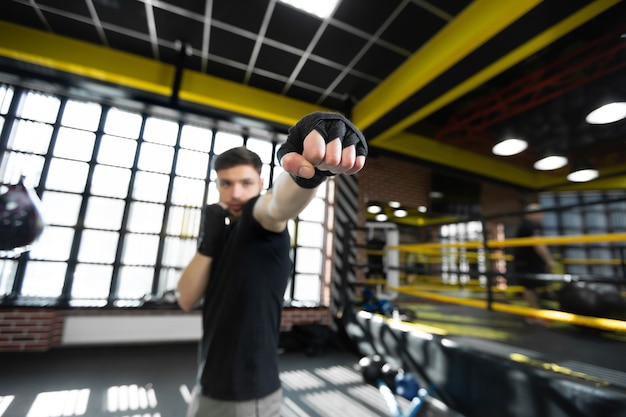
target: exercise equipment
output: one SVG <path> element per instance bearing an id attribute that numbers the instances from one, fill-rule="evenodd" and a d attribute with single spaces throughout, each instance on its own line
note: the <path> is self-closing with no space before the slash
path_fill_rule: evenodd
<path id="1" fill-rule="evenodd" d="M 29 187 L 25 186 L 22 178 L 18 184 L 6 186 L 6 192 L 0 194 L 0 251 L 7 251 L 25 248 L 35 242 L 42 232 L 44 227 L 44 223 L 42 213 L 40 207 L 40 200 L 34 191 Z"/>
<path id="2" fill-rule="evenodd" d="M 415 375 L 384 361 L 380 355 L 363 356 L 359 361 L 359 366 L 365 382 L 378 388 L 388 409 L 390 417 L 415 417 L 419 416 L 438 417 L 464 417 L 452 410 L 443 403 L 430 395 L 427 390 L 421 387 Z M 404 413 L 396 396 L 399 396 L 409 401 Z"/>
<path id="3" fill-rule="evenodd" d="M 615 284 L 578 281 L 574 282 L 565 283 L 559 291 L 558 298 L 561 310 L 572 313 L 588 316 L 621 319 L 626 319 L 626 302 L 621 293 L 620 287 Z"/>

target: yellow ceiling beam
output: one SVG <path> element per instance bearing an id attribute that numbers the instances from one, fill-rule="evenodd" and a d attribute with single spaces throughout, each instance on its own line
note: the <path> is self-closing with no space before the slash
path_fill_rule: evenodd
<path id="1" fill-rule="evenodd" d="M 466 57 L 515 21 L 539 4 L 541 0 L 529 0 L 516 2 L 497 0 L 479 0 L 472 3 L 390 76 L 353 108 L 353 121 L 361 129 L 367 128 L 394 108 Z"/>
<path id="2" fill-rule="evenodd" d="M 512 67 L 618 3 L 621 0 L 604 0 L 593 2 L 504 56 L 439 97 L 388 129 L 376 138 L 369 138 L 374 146 L 423 119 Z M 427 46 L 434 50 L 431 57 L 421 57 L 423 48 L 395 73 L 364 100 L 379 99 L 381 108 L 378 113 L 373 112 L 367 105 L 357 106 L 354 113 L 356 124 L 360 127 L 367 126 L 390 110 L 391 101 L 385 96 L 394 93 L 403 85 L 408 91 L 403 96 L 405 98 L 427 84 L 418 85 L 408 73 L 413 70 L 415 74 L 421 74 L 424 70 L 419 67 L 428 63 L 420 63 L 426 58 L 432 59 L 434 64 L 445 61 L 446 56 L 438 56 L 437 52 L 444 55 L 454 53 L 449 44 L 467 43 L 468 33 L 464 32 L 464 28 L 452 27 L 456 20 L 448 26 L 454 30 L 446 37 L 435 36 Z M 466 25 L 478 31 L 484 30 L 491 37 L 497 33 L 491 30 L 492 21 L 499 21 L 500 16 L 488 19 L 480 15 L 475 8 L 468 7 L 457 20 L 463 18 L 468 21 Z M 537 2 L 501 2 L 495 2 L 504 9 L 514 4 L 528 4 L 534 7 Z M 433 67 L 426 81 L 431 82 L 435 75 L 440 75 L 444 70 L 437 72 Z M 510 12 L 510 15 L 505 13 L 507 25 L 513 22 L 512 18 L 521 16 Z M 485 4 L 479 1 L 476 6 Z M 499 30 L 504 27 L 498 24 Z M 357 115 L 365 119 L 360 120 Z"/>
<path id="3" fill-rule="evenodd" d="M 175 72 L 174 66 L 139 56 L 5 22 L 0 21 L 0 55 L 12 59 L 76 75 L 168 97 L 172 96 L 172 88 Z M 294 124 L 304 115 L 314 111 L 328 111 L 328 109 L 276 94 L 186 69 L 183 74 L 179 98 L 191 102 L 289 126 Z"/>
<path id="4" fill-rule="evenodd" d="M 120 85 L 162 95 L 169 96 L 172 91 L 171 87 L 175 71 L 173 66 L 163 64 L 153 60 L 99 46 L 1 21 L 0 22 L 0 55 L 19 61 L 25 62 L 101 81 Z"/>
<path id="5" fill-rule="evenodd" d="M 183 76 L 179 99 L 248 116 L 283 124 L 287 126 L 292 126 L 303 116 L 315 111 L 332 111 L 325 108 L 237 83 L 192 71 L 186 71 Z"/>
<path id="6" fill-rule="evenodd" d="M 527 170 L 506 162 L 472 152 L 428 138 L 410 133 L 403 132 L 381 143 L 376 147 L 399 153 L 412 156 L 416 158 L 490 178 L 508 182 L 523 187 L 533 189 L 544 188 L 546 184 L 559 183 L 566 181 L 563 177 L 555 177 L 548 173 Z"/>

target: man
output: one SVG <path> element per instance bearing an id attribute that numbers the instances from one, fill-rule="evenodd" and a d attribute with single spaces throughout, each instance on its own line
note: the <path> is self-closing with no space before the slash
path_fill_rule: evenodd
<path id="1" fill-rule="evenodd" d="M 532 275 L 551 273 L 553 266 L 553 259 L 546 245 L 540 244 L 516 247 L 514 253 L 514 262 L 515 272 L 522 275 L 518 281 L 525 287 L 524 295 L 529 307 L 535 308 L 539 308 L 539 303 L 536 291 L 539 287 L 545 286 L 549 283 L 534 279 Z M 543 216 L 540 205 L 536 204 L 529 204 L 526 209 L 526 213 L 518 228 L 516 237 L 536 237 L 541 236 L 541 231 Z M 528 320 L 534 322 L 537 320 Z"/>
<path id="2" fill-rule="evenodd" d="M 182 309 L 191 310 L 203 299 L 203 333 L 199 376 L 187 417 L 267 417 L 280 415 L 282 399 L 278 368 L 278 341 L 283 298 L 291 268 L 290 245 L 286 222 L 298 215 L 314 197 L 317 187 L 330 175 L 340 174 L 351 175 L 361 170 L 365 162 L 367 146 L 362 134 L 345 118 L 339 114 L 318 112 L 304 117 L 291 129 L 287 140 L 277 153 L 285 172 L 278 177 L 269 191 L 262 196 L 261 161 L 257 155 L 242 147 L 229 150 L 216 158 L 215 165 L 220 203 L 206 206 L 197 252 L 183 272 L 178 284 L 178 302 Z"/>

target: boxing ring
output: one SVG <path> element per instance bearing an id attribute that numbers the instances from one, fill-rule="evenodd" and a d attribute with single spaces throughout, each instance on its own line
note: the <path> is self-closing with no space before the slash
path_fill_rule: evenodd
<path id="1" fill-rule="evenodd" d="M 513 259 L 507 250 L 516 246 L 541 244 L 556 245 L 620 244 L 626 241 L 626 233 L 503 239 L 483 239 L 466 242 L 399 244 L 394 236 L 384 248 L 385 266 L 382 276 L 370 276 L 368 263 L 344 263 L 356 280 L 342 283 L 344 304 L 337 317 L 346 335 L 363 356 L 379 355 L 387 362 L 413 373 L 433 397 L 447 406 L 449 410 L 435 409 L 417 415 L 512 416 L 626 416 L 626 365 L 622 359 L 626 341 L 626 281 L 623 276 L 606 278 L 562 273 L 541 274 L 532 278 L 547 282 L 541 309 L 528 308 L 521 297 L 524 287 L 515 284 L 515 275 L 501 268 Z M 368 245 L 360 242 L 368 232 L 367 228 L 352 227 L 352 233 L 345 234 L 344 245 L 353 245 L 368 253 Z M 623 268 L 625 264 L 621 259 L 559 259 L 560 268 L 569 263 L 604 263 Z M 456 270 L 442 267 L 444 258 L 464 258 L 470 266 Z M 416 254 L 421 262 L 421 268 L 401 263 Z M 550 320 L 545 326 L 526 323 L 529 317 Z M 610 309 L 600 308 L 608 303 L 613 305 Z"/>

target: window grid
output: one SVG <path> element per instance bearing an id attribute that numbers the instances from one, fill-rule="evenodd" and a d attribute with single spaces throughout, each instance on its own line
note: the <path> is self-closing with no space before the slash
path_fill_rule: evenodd
<path id="1" fill-rule="evenodd" d="M 545 236 L 574 235 L 590 235 L 626 232 L 626 192 L 615 190 L 613 191 L 589 191 L 577 192 L 541 193 L 539 200 L 543 208 L 548 210 L 544 216 L 543 225 L 543 231 Z M 563 260 L 575 261 L 564 264 L 565 273 L 584 276 L 589 276 L 601 279 L 625 278 L 625 272 L 623 263 L 626 249 L 623 243 L 600 243 L 590 244 L 551 246 L 550 250 Z"/>
<path id="2" fill-rule="evenodd" d="M 214 127 L 201 127 L 157 119 L 148 114 L 139 114 L 104 105 L 44 94 L 3 84 L 0 88 L 0 183 L 8 185 L 23 175 L 36 190 L 46 204 L 72 202 L 67 207 L 50 209 L 52 222 L 47 223 L 43 231 L 70 244 L 66 254 L 54 245 L 38 246 L 39 240 L 26 252 L 0 253 L 0 304 L 4 298 L 26 302 L 30 299 L 53 298 L 62 306 L 138 306 L 146 299 L 158 299 L 167 291 L 175 289 L 178 276 L 195 251 L 202 207 L 218 200 L 213 163 L 216 147 L 220 153 L 232 146 L 247 145 L 262 157 L 266 192 L 282 168 L 276 164 L 276 142 L 240 134 L 241 142 L 232 144 L 217 140 L 219 131 L 225 139 L 237 136 Z M 326 187 L 321 187 L 312 205 L 303 212 L 304 218 L 291 220 L 293 272 L 285 297 L 288 303 L 299 293 L 309 302 L 321 302 L 324 240 L 326 231 L 325 204 Z M 12 141 L 25 136 L 15 131 L 20 125 L 47 130 L 49 140 L 27 141 L 12 148 Z M 184 158 L 206 166 L 206 172 L 198 174 L 184 165 L 177 173 L 176 164 Z M 319 251 L 319 265 L 311 265 L 311 261 L 296 264 L 299 252 Z M 155 151 L 162 156 L 171 155 L 168 169 L 153 159 L 142 159 L 142 152 Z M 208 134 L 210 146 L 206 149 L 193 135 Z M 309 239 L 298 234 L 301 221 L 306 233 L 323 234 Z M 38 161 L 37 169 L 25 170 L 27 161 Z M 89 112 L 89 117 L 77 117 L 76 112 L 81 108 Z M 123 125 L 106 124 L 116 118 L 127 120 Z M 73 172 L 58 168 L 73 165 Z M 14 174 L 9 169 L 28 171 Z M 148 193 L 137 187 L 151 187 Z M 116 146 L 107 148 L 106 140 Z M 162 131 L 169 131 L 170 135 L 162 136 Z"/>

